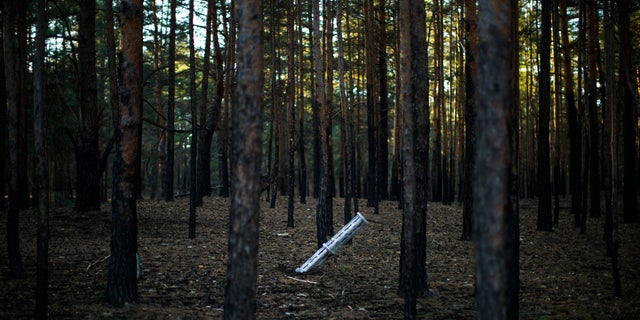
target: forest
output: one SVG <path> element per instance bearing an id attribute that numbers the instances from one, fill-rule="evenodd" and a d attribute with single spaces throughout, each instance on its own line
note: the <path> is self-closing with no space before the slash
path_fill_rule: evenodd
<path id="1" fill-rule="evenodd" d="M 0 9 L 0 102 L 0 229 L 0 318 L 247 319 L 261 318 L 336 319 L 636 319 L 640 317 L 640 191 L 640 0 L 354 0 L 4 0 Z M 315 271 L 307 273 L 294 272 L 358 213 L 369 221 L 359 233 Z"/>

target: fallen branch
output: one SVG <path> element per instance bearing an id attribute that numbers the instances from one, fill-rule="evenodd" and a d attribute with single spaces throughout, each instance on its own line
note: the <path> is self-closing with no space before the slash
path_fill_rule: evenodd
<path id="1" fill-rule="evenodd" d="M 318 282 L 307 280 L 295 278 L 290 276 L 285 276 L 288 278 L 292 280 L 294 280 L 300 282 L 314 284 L 318 284 Z"/>
<path id="2" fill-rule="evenodd" d="M 93 266 L 100 263 L 105 261 L 110 258 L 110 255 L 107 255 L 107 256 L 99 260 L 89 264 L 88 267 L 87 267 L 85 272 L 88 272 L 92 266 Z"/>

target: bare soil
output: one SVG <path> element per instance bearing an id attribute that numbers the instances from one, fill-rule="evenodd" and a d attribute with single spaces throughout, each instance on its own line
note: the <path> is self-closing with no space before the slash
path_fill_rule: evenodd
<path id="1" fill-rule="evenodd" d="M 159 201 L 139 201 L 139 252 L 141 256 L 142 278 L 139 282 L 139 303 L 119 308 L 110 307 L 105 301 L 110 229 L 110 207 L 106 204 L 101 211 L 80 213 L 64 208 L 53 209 L 51 215 L 49 311 L 52 319 L 199 319 L 220 318 L 222 313 L 226 266 L 228 199 L 206 197 L 204 206 L 198 209 L 196 239 L 187 239 L 188 202 L 184 200 L 167 203 Z M 274 210 L 264 201 L 261 214 L 257 318 L 265 319 L 402 319 L 403 300 L 397 293 L 400 240 L 401 212 L 395 202 L 382 202 L 378 216 L 369 208 L 361 208 L 369 223 L 354 239 L 352 244 L 344 247 L 317 271 L 309 274 L 297 274 L 294 270 L 315 252 L 315 200 L 295 205 L 295 228 L 286 228 L 286 198 L 280 198 Z M 561 212 L 560 222 L 551 233 L 535 231 L 537 201 L 525 200 L 521 202 L 521 284 L 520 301 L 521 319 L 640 319 L 640 225 L 619 224 L 620 262 L 624 298 L 613 298 L 611 263 L 604 250 L 602 218 L 589 218 L 587 234 L 582 236 L 574 227 L 566 205 Z M 470 319 L 475 318 L 473 252 L 473 243 L 459 241 L 461 230 L 461 207 L 430 204 L 428 214 L 428 235 L 427 256 L 429 283 L 433 295 L 419 300 L 418 311 L 421 319 Z M 21 212 L 21 247 L 27 278 L 10 280 L 7 275 L 6 237 L 3 231 L 0 237 L 0 319 L 32 319 L 34 310 L 36 221 L 34 211 Z M 335 231 L 343 225 L 343 200 L 336 198 L 334 210 Z M 6 210 L 0 213 L 0 229 L 6 231 Z"/>

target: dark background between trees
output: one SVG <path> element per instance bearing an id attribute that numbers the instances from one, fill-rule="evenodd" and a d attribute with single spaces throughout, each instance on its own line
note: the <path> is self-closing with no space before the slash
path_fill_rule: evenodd
<path id="1" fill-rule="evenodd" d="M 41 239 L 47 239 L 48 207 L 72 207 L 78 212 L 97 211 L 102 203 L 113 202 L 114 241 L 132 238 L 112 254 L 113 268 L 120 268 L 131 286 L 136 244 L 135 199 L 157 199 L 168 203 L 179 197 L 190 196 L 188 237 L 196 237 L 197 209 L 205 196 L 267 198 L 272 209 L 286 196 L 289 227 L 295 228 L 294 203 L 316 202 L 317 246 L 333 235 L 333 197 L 345 198 L 344 223 L 364 204 L 378 212 L 379 201 L 394 200 L 404 211 L 400 286 L 407 301 L 406 318 L 416 317 L 411 297 L 429 293 L 424 261 L 427 202 L 465 203 L 459 238 L 476 240 L 478 260 L 505 253 L 503 290 L 517 290 L 519 198 L 538 199 L 537 230 L 550 232 L 558 222 L 561 200 L 570 197 L 570 210 L 577 232 L 586 233 L 587 219 L 605 219 L 603 232 L 615 279 L 617 270 L 617 224 L 639 222 L 638 202 L 639 160 L 638 100 L 640 77 L 640 5 L 639 1 L 545 0 L 531 2 L 450 0 L 348 1 L 163 1 L 46 1 L 38 11 L 34 1 L 4 0 L 2 10 L 2 69 L 0 73 L 0 98 L 7 106 L 0 108 L 0 207 L 6 212 L 8 269 L 11 277 L 24 277 L 19 238 L 20 211 L 39 204 Z M 256 10 L 262 33 L 256 33 L 263 63 L 250 65 L 263 85 L 242 90 L 240 72 L 254 38 L 241 33 L 245 10 Z M 238 167 L 244 156 L 238 134 L 248 134 L 251 122 L 234 120 L 234 115 L 258 112 L 259 127 L 251 179 L 247 180 Z M 506 245 L 498 248 L 483 240 L 496 218 Z M 114 305 L 136 300 L 136 284 L 109 298 Z M 261 89 L 259 102 L 248 102 L 240 98 Z M 505 314 L 517 314 L 517 299 L 510 302 Z M 127 27 L 138 13 L 140 19 L 132 30 Z M 43 260 L 46 268 L 46 242 L 42 242 Z M 501 200 L 486 208 L 488 198 Z M 501 184 L 485 184 L 498 176 Z"/>

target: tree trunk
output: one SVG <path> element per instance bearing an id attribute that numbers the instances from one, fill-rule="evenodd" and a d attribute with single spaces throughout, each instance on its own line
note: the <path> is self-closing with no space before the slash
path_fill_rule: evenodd
<path id="1" fill-rule="evenodd" d="M 176 68 L 175 64 L 176 56 L 176 33 L 177 25 L 176 20 L 177 0 L 169 0 L 170 4 L 170 21 L 168 63 L 168 94 L 167 115 L 166 148 L 166 154 L 164 163 L 162 167 L 162 181 L 163 197 L 166 203 L 174 200 L 174 154 L 175 150 L 174 135 L 175 103 Z"/>
<path id="2" fill-rule="evenodd" d="M 299 161 L 298 190 L 299 190 L 300 204 L 306 204 L 307 188 L 307 172 L 306 159 L 305 128 L 305 101 L 305 91 L 301 84 L 298 94 L 299 115 L 298 116 L 298 141 L 297 145 Z M 302 0 L 297 0 L 298 36 L 298 43 L 303 43 L 304 36 L 302 18 L 303 7 Z M 305 77 L 305 66 L 304 61 L 305 57 L 304 52 L 304 46 L 299 45 L 298 51 L 299 75 L 300 83 L 303 84 Z"/>
<path id="3" fill-rule="evenodd" d="M 100 210 L 100 182 L 102 173 L 100 172 L 99 127 L 99 118 L 97 104 L 96 50 L 95 42 L 96 0 L 80 1 L 78 57 L 80 121 L 78 131 L 78 136 L 76 150 L 76 187 L 77 193 L 75 210 L 81 211 Z"/>
<path id="4" fill-rule="evenodd" d="M 207 5 L 206 28 L 202 78 L 201 82 L 200 119 L 199 141 L 197 163 L 197 204 L 201 207 L 204 196 L 211 196 L 211 170 L 210 165 L 213 128 L 208 125 L 213 119 L 214 114 L 207 112 L 209 101 L 208 97 L 209 85 L 209 77 L 211 66 L 211 41 L 213 33 L 217 34 L 217 23 L 214 23 L 217 19 L 214 0 L 208 0 Z M 216 101 L 211 103 L 212 107 L 217 106 Z M 217 95 L 212 98 L 218 99 Z"/>
<path id="5" fill-rule="evenodd" d="M 403 125 L 402 149 L 403 215 L 400 268 L 400 284 L 399 288 L 405 299 L 404 312 L 405 319 L 416 319 L 416 303 L 418 296 L 428 293 L 428 286 L 426 268 L 426 225 L 427 203 L 427 166 L 429 145 L 428 140 L 428 88 L 426 64 L 427 53 L 426 36 L 426 17 L 424 1 L 401 0 L 399 4 L 399 37 L 401 64 L 402 107 Z"/>
<path id="6" fill-rule="evenodd" d="M 135 303 L 138 297 L 136 275 L 137 234 L 138 234 L 136 205 L 136 190 L 138 190 L 137 160 L 140 153 L 139 129 L 141 125 L 142 79 L 142 37 L 143 7 L 142 0 L 122 0 L 120 9 L 121 46 L 119 108 L 114 110 L 117 123 L 116 129 L 116 154 L 114 162 L 114 175 L 112 209 L 111 244 L 111 253 L 109 262 L 107 292 L 107 299 L 110 304 L 118 306 L 128 303 Z"/>
<path id="7" fill-rule="evenodd" d="M 7 147 L 8 135 L 7 129 L 9 124 L 7 122 L 7 110 L 6 106 L 7 98 L 7 84 L 5 76 L 5 57 L 4 50 L 0 48 L 0 101 L 4 101 L 4 107 L 0 107 L 0 169 L 0 186 L 0 210 L 6 209 L 5 195 L 7 194 L 7 178 L 6 174 L 7 158 L 6 156 L 8 153 Z M 4 44 L 4 32 L 0 32 L 0 44 Z"/>
<path id="8" fill-rule="evenodd" d="M 317 237 L 317 246 L 321 247 L 331 232 L 326 228 L 329 223 L 328 219 L 332 213 L 332 196 L 329 189 L 330 168 L 329 161 L 329 153 L 330 151 L 328 141 L 330 127 L 329 126 L 329 107 L 326 105 L 324 75 L 324 64 L 321 52 L 320 14 L 319 3 L 313 3 L 313 53 L 315 76 L 315 81 L 314 83 L 316 104 L 319 110 L 318 119 L 318 125 L 320 152 L 319 175 L 319 188 L 318 201 L 316 213 Z"/>
<path id="9" fill-rule="evenodd" d="M 537 230 L 542 231 L 552 231 L 551 183 L 550 178 L 549 134 L 550 108 L 551 100 L 550 91 L 550 61 L 551 27 L 551 0 L 541 0 L 541 36 L 539 45 L 540 63 L 540 70 L 538 74 L 539 92 L 538 102 L 539 106 L 538 131 L 537 139 L 538 149 L 538 171 L 537 178 L 538 184 L 537 188 L 539 201 L 538 206 Z"/>
<path id="10" fill-rule="evenodd" d="M 587 79 L 586 85 L 587 93 L 587 106 L 589 118 L 590 158 L 589 157 L 590 177 L 590 193 L 591 201 L 590 216 L 595 217 L 600 216 L 600 192 L 601 188 L 600 169 L 600 156 L 599 151 L 600 137 L 599 139 L 600 124 L 599 114 L 597 111 L 597 101 L 598 93 L 596 83 L 598 72 L 597 68 L 598 24 L 598 18 L 597 20 L 598 10 L 596 0 L 588 0 L 587 5 L 587 50 L 588 54 Z"/>
<path id="11" fill-rule="evenodd" d="M 387 40 L 386 29 L 386 13 L 385 0 L 379 0 L 377 9 L 378 13 L 378 40 L 378 79 L 379 99 L 377 114 L 377 139 L 376 153 L 377 151 L 375 170 L 376 168 L 376 198 L 379 200 L 385 200 L 389 198 L 388 189 L 388 168 L 389 164 L 388 155 L 389 122 L 388 117 L 389 111 L 387 75 L 388 74 L 386 44 Z"/>
<path id="12" fill-rule="evenodd" d="M 512 48 L 516 43 L 512 29 L 512 20 L 515 14 L 511 1 L 491 1 L 483 0 L 479 2 L 478 19 L 478 69 L 476 81 L 478 109 L 477 136 L 477 152 L 474 182 L 474 227 L 476 272 L 476 304 L 478 312 L 478 319 L 517 319 L 518 315 L 513 305 L 518 303 L 518 292 L 509 290 L 510 286 L 517 286 L 513 281 L 511 265 L 517 257 L 513 257 L 509 248 L 509 230 L 511 226 L 512 209 L 511 196 L 513 185 L 512 141 L 513 101 L 513 61 Z"/>
<path id="13" fill-rule="evenodd" d="M 260 208 L 259 195 L 261 172 L 261 147 L 262 125 L 263 83 L 262 4 L 260 0 L 250 1 L 238 0 L 236 10 L 238 20 L 237 79 L 232 120 L 233 154 L 232 197 L 230 211 L 228 258 L 223 319 L 254 319 L 257 305 L 256 297 L 259 227 L 258 219 Z"/>
<path id="14" fill-rule="evenodd" d="M 195 51 L 194 17 L 195 13 L 195 0 L 189 0 L 189 62 L 190 66 L 189 71 L 190 102 L 191 122 L 191 134 L 189 166 L 190 170 L 190 193 L 189 208 L 188 237 L 192 240 L 196 235 L 196 213 L 198 204 L 198 181 L 197 177 L 198 173 L 197 169 L 198 145 L 198 126 L 196 96 L 196 74 Z"/>
<path id="15" fill-rule="evenodd" d="M 376 120 L 377 109 L 376 102 L 376 93 L 377 95 L 375 66 L 379 58 L 376 54 L 376 36 L 374 10 L 374 0 L 365 0 L 364 4 L 365 18 L 365 24 L 364 28 L 365 32 L 366 80 L 366 101 L 367 123 L 367 153 L 368 157 L 367 166 L 367 185 L 366 189 L 367 201 L 367 206 L 372 207 L 377 212 L 378 205 L 376 176 L 377 152 L 378 144 L 376 140 L 377 136 L 378 124 Z"/>
<path id="16" fill-rule="evenodd" d="M 634 81 L 632 74 L 632 48 L 630 22 L 630 15 L 631 13 L 629 1 L 617 0 L 618 7 L 620 42 L 621 43 L 620 54 L 619 78 L 623 108 L 623 162 L 624 168 L 623 187 L 623 203 L 624 213 L 623 218 L 625 223 L 636 223 L 640 222 L 640 214 L 638 210 L 638 189 L 636 177 L 637 173 L 637 122 L 638 116 L 636 112 L 637 108 L 637 101 L 635 96 Z"/>
<path id="17" fill-rule="evenodd" d="M 220 162 L 219 166 L 221 183 L 220 196 L 227 197 L 230 195 L 229 167 L 229 146 L 230 140 L 229 133 L 230 125 L 229 120 L 230 108 L 233 91 L 232 84 L 235 80 L 234 68 L 228 67 L 235 64 L 237 20 L 235 14 L 235 1 L 232 1 L 230 6 L 227 37 L 229 42 L 226 59 L 227 63 L 226 76 L 225 80 L 224 93 L 225 100 L 220 131 Z M 224 16 L 224 8 L 227 6 L 222 6 Z"/>
<path id="18" fill-rule="evenodd" d="M 19 112 L 17 68 L 18 68 L 17 46 L 16 23 L 16 3 L 12 1 L 4 1 L 3 13 L 5 13 L 3 20 L 4 54 L 4 58 L 7 101 L 7 111 L 8 165 L 9 169 L 8 190 L 8 205 L 6 231 L 7 243 L 7 252 L 9 263 L 9 275 L 15 278 L 23 278 L 24 274 L 20 250 L 19 229 L 19 211 L 18 166 L 18 132 Z"/>
<path id="19" fill-rule="evenodd" d="M 289 139 L 288 150 L 287 190 L 288 201 L 287 206 L 287 227 L 293 228 L 295 226 L 294 219 L 295 175 L 295 159 L 296 135 L 295 125 L 296 77 L 295 55 L 296 37 L 294 30 L 296 20 L 294 4 L 294 0 L 288 0 L 287 5 L 287 27 L 289 52 L 287 54 L 287 68 L 288 72 L 287 79 L 287 99 L 288 105 L 287 122 Z"/>
<path id="20" fill-rule="evenodd" d="M 574 87 L 574 80 L 571 62 L 571 48 L 569 44 L 568 29 L 567 6 L 567 0 L 560 0 L 560 13 L 561 25 L 562 57 L 564 89 L 566 100 L 569 147 L 569 175 L 571 199 L 571 213 L 577 218 L 580 211 L 582 187 L 580 182 L 581 176 L 581 165 L 580 160 L 581 148 L 578 130 L 578 115 L 575 98 Z M 574 224 L 578 221 L 576 218 Z"/>
<path id="21" fill-rule="evenodd" d="M 45 111 L 45 33 L 47 29 L 46 0 L 39 0 L 37 4 L 35 50 L 33 69 L 33 93 L 34 105 L 33 122 L 35 162 L 35 167 L 38 221 L 36 276 L 36 296 L 35 319 L 47 319 L 48 266 L 49 228 L 49 180 L 46 141 Z"/>
<path id="22" fill-rule="evenodd" d="M 463 227 L 461 240 L 469 241 L 472 240 L 473 230 L 473 176 L 476 157 L 476 132 L 475 125 L 477 113 L 474 78 L 475 80 L 476 74 L 477 36 L 477 24 L 476 19 L 477 13 L 476 0 L 465 0 L 465 33 L 466 37 L 465 42 L 465 87 L 466 91 L 465 104 L 465 138 L 463 200 Z"/>

